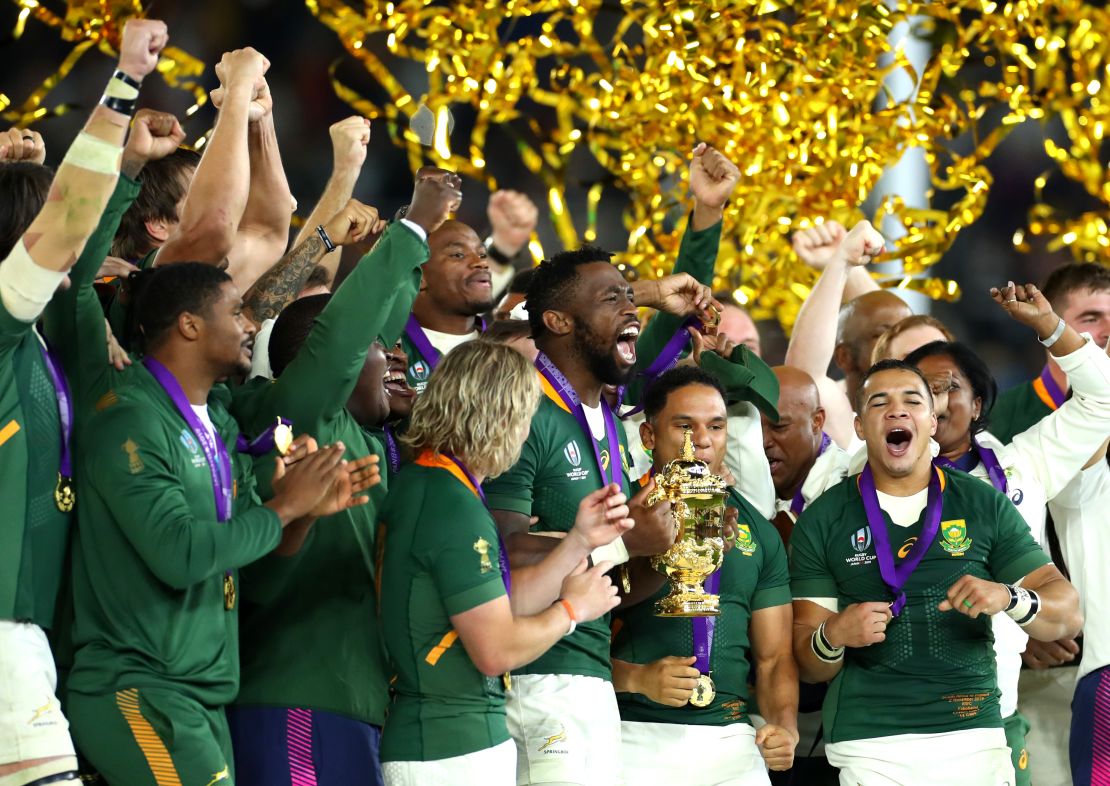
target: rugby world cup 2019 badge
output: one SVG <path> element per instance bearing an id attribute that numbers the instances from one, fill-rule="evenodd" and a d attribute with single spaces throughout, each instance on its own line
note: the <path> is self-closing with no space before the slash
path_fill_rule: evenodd
<path id="1" fill-rule="evenodd" d="M 757 545 L 752 536 L 749 525 L 745 524 L 738 524 L 737 529 L 737 535 L 735 543 L 735 548 L 746 556 L 752 556 L 757 549 Z"/>
<path id="2" fill-rule="evenodd" d="M 941 537 L 941 547 L 952 556 L 957 557 L 964 556 L 971 546 L 973 540 L 967 537 L 967 527 L 964 519 L 942 522 L 940 531 Z"/>
<path id="3" fill-rule="evenodd" d="M 577 441 L 573 440 L 566 444 L 563 451 L 564 457 L 571 467 L 570 471 L 566 472 L 566 477 L 572 480 L 579 480 L 590 476 L 589 470 L 581 466 L 583 458 L 582 453 Z"/>
<path id="4" fill-rule="evenodd" d="M 877 559 L 875 554 L 869 553 L 872 543 L 872 533 L 869 525 L 857 529 L 851 534 L 851 546 L 854 553 L 850 556 L 845 558 L 846 564 L 853 565 L 869 565 Z"/>
<path id="5" fill-rule="evenodd" d="M 200 448 L 193 434 L 188 428 L 183 428 L 180 434 L 179 438 L 184 447 L 190 451 L 192 464 L 196 467 L 204 467 L 207 465 L 204 456 L 200 453 Z"/>
<path id="6" fill-rule="evenodd" d="M 430 374 L 430 370 L 427 364 L 422 360 L 416 360 L 409 368 L 409 376 L 417 382 L 426 382 Z"/>

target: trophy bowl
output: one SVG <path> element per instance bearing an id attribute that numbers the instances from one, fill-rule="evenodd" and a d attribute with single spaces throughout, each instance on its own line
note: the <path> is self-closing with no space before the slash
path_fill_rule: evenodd
<path id="1" fill-rule="evenodd" d="M 703 585 L 705 580 L 721 567 L 724 554 L 724 515 L 727 496 L 727 485 L 724 479 L 712 473 L 706 463 L 695 458 L 691 432 L 687 429 L 681 457 L 667 464 L 655 477 L 656 487 L 646 502 L 651 506 L 665 500 L 671 503 L 676 535 L 674 544 L 665 552 L 652 558 L 652 567 L 666 576 L 670 583 L 670 593 L 655 603 L 655 615 L 663 617 L 696 617 L 715 616 L 719 614 L 719 596 L 707 592 Z"/>

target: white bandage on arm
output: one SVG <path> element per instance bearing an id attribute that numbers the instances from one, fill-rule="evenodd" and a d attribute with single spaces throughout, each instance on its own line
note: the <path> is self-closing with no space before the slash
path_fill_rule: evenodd
<path id="1" fill-rule="evenodd" d="M 620 565 L 629 561 L 629 555 L 627 549 L 624 545 L 622 539 L 618 537 L 611 543 L 605 546 L 599 547 L 593 550 L 590 555 L 593 565 L 603 561 L 609 561 L 616 565 Z"/>
<path id="2" fill-rule="evenodd" d="M 49 270 L 36 264 L 27 251 L 21 238 L 8 256 L 0 265 L 0 300 L 11 315 L 20 321 L 33 322 L 37 320 L 53 296 L 59 285 L 66 276 L 66 272 Z"/>
<path id="3" fill-rule="evenodd" d="M 815 597 L 806 597 L 802 598 L 794 598 L 797 600 L 807 601 L 815 604 L 835 614 L 839 612 L 838 603 L 837 598 Z"/>
<path id="4" fill-rule="evenodd" d="M 115 175 L 119 174 L 122 148 L 118 145 L 104 141 L 86 132 L 80 132 L 67 151 L 62 163 L 67 164 L 97 173 Z"/>

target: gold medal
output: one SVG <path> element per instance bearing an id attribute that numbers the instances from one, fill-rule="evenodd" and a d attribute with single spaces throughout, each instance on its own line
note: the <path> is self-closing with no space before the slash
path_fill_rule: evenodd
<path id="1" fill-rule="evenodd" d="M 74 509 L 75 503 L 75 492 L 72 479 L 64 476 L 59 473 L 58 479 L 54 493 L 54 498 L 57 508 L 64 513 L 69 513 Z"/>
<path id="2" fill-rule="evenodd" d="M 717 336 L 718 330 L 722 315 L 720 310 L 717 309 L 716 306 L 710 305 L 707 309 L 707 317 L 703 319 L 703 333 L 708 336 Z"/>
<path id="3" fill-rule="evenodd" d="M 279 417 L 273 433 L 274 443 L 276 449 L 279 455 L 286 456 L 291 447 L 294 440 L 292 427 L 282 422 L 281 418 Z"/>
<path id="4" fill-rule="evenodd" d="M 511 673 L 506 671 L 502 676 L 503 685 L 506 692 L 511 691 L 512 686 Z"/>
<path id="5" fill-rule="evenodd" d="M 627 564 L 622 564 L 619 569 L 619 573 L 622 589 L 625 595 L 629 595 L 631 592 L 630 574 L 628 569 Z"/>
<path id="6" fill-rule="evenodd" d="M 236 600 L 236 591 L 234 577 L 229 573 L 225 575 L 223 584 L 225 605 L 225 610 L 233 610 Z"/>
<path id="7" fill-rule="evenodd" d="M 714 682 L 709 674 L 702 674 L 697 679 L 696 686 L 688 701 L 689 704 L 695 707 L 702 708 L 708 707 L 713 701 L 716 695 Z"/>

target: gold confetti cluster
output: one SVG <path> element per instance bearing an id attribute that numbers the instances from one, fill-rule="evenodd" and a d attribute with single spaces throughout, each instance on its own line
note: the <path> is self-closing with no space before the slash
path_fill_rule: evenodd
<path id="1" fill-rule="evenodd" d="M 951 0 L 925 3 L 758 0 L 451 0 L 433 5 L 421 0 L 305 0 L 310 11 L 331 28 L 389 98 L 376 104 L 331 76 L 336 92 L 364 115 L 387 118 L 395 141 L 406 148 L 414 167 L 427 158 L 495 186 L 486 164 L 492 156 L 514 156 L 547 187 L 550 217 L 564 246 L 572 247 L 596 237 L 597 206 L 605 188 L 620 188 L 631 198 L 625 217 L 629 241 L 620 258 L 642 275 L 661 275 L 672 265 L 683 223 L 673 221 L 687 203 L 688 153 L 697 141 L 709 141 L 739 165 L 743 177 L 727 210 L 718 284 L 730 288 L 757 313 L 790 324 L 816 277 L 790 250 L 790 235 L 825 216 L 851 225 L 882 174 L 912 148 L 921 151 L 932 180 L 928 198 L 945 191 L 948 211 L 907 206 L 898 196 L 883 199 L 877 212 L 907 229 L 889 258 L 901 260 L 902 274 L 882 283 L 945 299 L 958 298 L 958 284 L 925 276 L 961 231 L 981 216 L 993 183 L 984 162 L 1019 123 L 1037 123 L 1056 168 L 1037 179 L 1038 194 L 1050 178 L 1060 176 L 1081 182 L 1098 206 L 1081 216 L 1068 216 L 1040 199 L 1014 244 L 1025 249 L 1027 235 L 1047 236 L 1050 248 L 1069 246 L 1078 258 L 1109 259 L 1110 184 L 1098 157 L 1110 115 L 1110 16 L 1104 8 L 1074 0 Z M 423 103 L 438 114 L 467 105 L 476 117 L 468 139 L 438 137 L 430 151 L 422 148 L 404 121 Z M 579 147 L 587 150 L 608 175 L 587 189 L 586 216 L 568 213 L 567 188 L 578 188 Z M 397 77 L 406 61 L 423 65 L 428 81 L 411 94 Z M 903 46 L 906 29 L 930 47 L 923 68 L 915 69 Z M 904 74 L 917 89 L 892 96 L 888 79 Z M 1067 138 L 1050 138 L 1048 121 L 1060 117 Z"/>
<path id="2" fill-rule="evenodd" d="M 117 56 L 123 28 L 128 19 L 145 17 L 142 0 L 68 0 L 63 11 L 52 11 L 47 0 L 13 0 L 19 11 L 12 36 L 17 41 L 22 38 L 30 18 L 57 30 L 64 41 L 74 42 L 74 46 L 53 74 L 46 78 L 22 103 L 15 105 L 7 95 L 0 93 L 0 117 L 12 125 L 26 127 L 45 118 L 64 114 L 74 107 L 64 104 L 47 106 L 47 96 L 70 72 L 83 55 L 94 46 L 111 57 Z M 207 94 L 196 81 L 205 68 L 201 61 L 175 47 L 168 46 L 161 53 L 157 70 L 170 87 L 186 89 L 193 94 L 196 103 L 185 112 L 190 116 L 207 102 Z"/>

